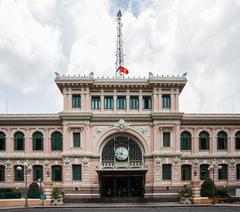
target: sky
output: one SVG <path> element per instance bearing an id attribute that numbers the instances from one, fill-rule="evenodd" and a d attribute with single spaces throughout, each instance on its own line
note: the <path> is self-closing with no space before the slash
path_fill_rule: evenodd
<path id="1" fill-rule="evenodd" d="M 0 0 L 0 113 L 57 113 L 62 111 L 63 103 L 62 96 L 55 83 L 55 72 L 62 74 L 88 75 L 91 71 L 97 76 L 114 76 L 115 70 L 116 30 L 116 14 L 119 8 L 122 10 L 124 62 L 125 66 L 129 71 L 129 77 L 137 76 L 147 76 L 150 71 L 155 75 L 181 75 L 186 72 L 188 81 L 180 97 L 180 111 L 187 113 L 240 113 L 240 0 L 93 0 Z"/>

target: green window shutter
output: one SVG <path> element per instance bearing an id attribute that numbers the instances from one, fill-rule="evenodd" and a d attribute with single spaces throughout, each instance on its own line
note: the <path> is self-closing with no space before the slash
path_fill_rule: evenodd
<path id="1" fill-rule="evenodd" d="M 14 136 L 14 150 L 24 150 L 24 134 L 21 132 L 16 132 Z"/>
<path id="2" fill-rule="evenodd" d="M 171 180 L 171 164 L 163 164 L 162 167 L 162 179 L 165 180 Z"/>
<path id="3" fill-rule="evenodd" d="M 6 135 L 2 132 L 0 132 L 0 150 L 6 150 Z"/>
<path id="4" fill-rule="evenodd" d="M 236 179 L 239 180 L 240 180 L 240 164 L 237 164 L 236 167 Z"/>
<path id="5" fill-rule="evenodd" d="M 38 181 L 38 179 L 41 179 L 43 182 L 43 167 L 39 165 L 35 165 L 34 167 L 33 165 L 33 179 L 34 181 Z"/>
<path id="6" fill-rule="evenodd" d="M 0 165 L 0 181 L 3 182 L 5 181 L 5 166 Z"/>
<path id="7" fill-rule="evenodd" d="M 51 147 L 52 151 L 61 151 L 62 149 L 62 134 L 59 132 L 54 132 L 53 134 L 52 132 L 51 141 Z"/>
<path id="8" fill-rule="evenodd" d="M 170 147 L 170 132 L 163 132 L 163 147 Z"/>
<path id="9" fill-rule="evenodd" d="M 43 136 L 41 132 L 35 132 L 33 135 L 32 141 L 33 143 L 32 142 L 33 148 L 33 150 L 43 150 Z"/>
<path id="10" fill-rule="evenodd" d="M 139 107 L 139 98 L 136 96 L 130 96 L 130 109 L 138 109 Z"/>
<path id="11" fill-rule="evenodd" d="M 82 176 L 81 171 L 81 165 L 72 165 L 72 174 L 73 180 L 76 180 L 81 181 L 82 179 L 82 178 L 81 174 Z"/>
<path id="12" fill-rule="evenodd" d="M 57 165 L 53 166 L 52 167 L 52 181 L 62 181 L 62 167 Z"/>
<path id="13" fill-rule="evenodd" d="M 184 180 L 191 180 L 191 165 L 182 165 L 181 170 L 182 178 L 181 176 L 182 180 L 186 181 Z"/>
<path id="14" fill-rule="evenodd" d="M 170 106 L 170 95 L 162 95 L 162 107 L 165 108 L 170 108 L 171 104 Z"/>
<path id="15" fill-rule="evenodd" d="M 73 147 L 81 147 L 81 135 L 78 131 L 78 133 L 73 133 Z"/>
<path id="16" fill-rule="evenodd" d="M 181 135 L 181 143 L 180 141 L 181 145 L 179 146 L 181 146 L 181 150 L 191 150 L 191 137 L 190 133 L 186 132 L 183 132 Z"/>
<path id="17" fill-rule="evenodd" d="M 79 95 L 72 95 L 72 108 L 80 108 L 81 106 L 81 96 Z"/>

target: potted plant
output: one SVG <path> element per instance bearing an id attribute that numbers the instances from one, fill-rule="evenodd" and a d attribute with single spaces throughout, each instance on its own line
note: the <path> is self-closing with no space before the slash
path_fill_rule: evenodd
<path id="1" fill-rule="evenodd" d="M 182 189 L 179 193 L 180 201 L 180 203 L 185 204 L 191 204 L 192 193 L 192 189 L 187 185 L 184 185 L 183 190 Z"/>
<path id="2" fill-rule="evenodd" d="M 51 192 L 52 199 L 51 203 L 54 205 L 64 204 L 63 203 L 63 199 L 62 192 L 58 189 L 60 188 L 53 188 L 52 193 Z"/>

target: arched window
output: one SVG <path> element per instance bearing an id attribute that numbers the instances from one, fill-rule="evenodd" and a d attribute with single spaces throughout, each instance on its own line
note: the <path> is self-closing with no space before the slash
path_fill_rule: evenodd
<path id="1" fill-rule="evenodd" d="M 34 165 L 33 168 L 33 181 L 38 181 L 40 178 L 42 182 L 43 180 L 43 167 L 40 165 Z"/>
<path id="2" fill-rule="evenodd" d="M 122 148 L 127 149 L 128 153 L 128 155 L 125 159 L 124 158 L 125 162 L 134 163 L 141 163 L 142 161 L 142 152 L 139 146 L 134 140 L 129 137 L 121 136 L 117 136 L 119 137 L 115 137 L 108 141 L 105 145 L 102 152 L 102 163 L 110 163 L 119 162 L 117 157 L 116 156 L 116 151 L 118 148 Z"/>
<path id="3" fill-rule="evenodd" d="M 205 131 L 201 131 L 203 132 L 200 132 L 199 137 L 199 149 L 202 150 L 209 150 L 209 133 Z"/>
<path id="4" fill-rule="evenodd" d="M 191 174 L 192 176 L 191 171 L 192 170 L 191 165 L 182 165 L 181 168 L 181 178 L 184 182 L 185 181 L 191 180 Z"/>
<path id="5" fill-rule="evenodd" d="M 52 181 L 62 181 L 62 166 L 58 165 L 54 165 L 53 167 L 52 165 Z"/>
<path id="6" fill-rule="evenodd" d="M 205 180 L 209 175 L 209 169 L 208 171 L 209 165 L 207 164 L 201 164 L 200 167 L 200 180 Z"/>
<path id="7" fill-rule="evenodd" d="M 15 167 L 14 165 L 15 180 L 16 181 L 24 181 L 24 166 L 16 165 Z"/>
<path id="8" fill-rule="evenodd" d="M 6 150 L 6 136 L 4 132 L 0 132 L 0 150 Z"/>
<path id="9" fill-rule="evenodd" d="M 40 132 L 35 132 L 34 134 L 33 132 L 32 140 L 33 150 L 43 150 L 43 134 Z"/>
<path id="10" fill-rule="evenodd" d="M 51 150 L 54 151 L 61 151 L 62 149 L 62 134 L 59 132 L 54 132 L 53 134 L 52 132 L 51 139 Z"/>
<path id="11" fill-rule="evenodd" d="M 187 131 L 185 131 L 181 133 L 181 142 L 180 140 L 181 144 L 181 150 L 191 150 L 191 134 Z"/>
<path id="12" fill-rule="evenodd" d="M 221 164 L 218 166 L 222 166 L 220 167 L 222 168 L 218 169 L 218 179 L 221 180 L 227 180 L 228 178 L 228 165 L 226 164 Z"/>
<path id="13" fill-rule="evenodd" d="M 235 135 L 235 148 L 236 150 L 240 150 L 240 131 L 238 131 Z"/>
<path id="14" fill-rule="evenodd" d="M 237 164 L 236 167 L 236 179 L 239 180 L 240 180 L 240 164 Z"/>
<path id="15" fill-rule="evenodd" d="M 227 141 L 228 143 L 227 133 L 223 131 L 220 131 L 217 135 L 217 149 L 220 150 L 227 150 L 228 146 Z"/>
<path id="16" fill-rule="evenodd" d="M 14 135 L 14 150 L 24 150 L 24 145 L 25 147 L 24 143 L 24 139 L 25 141 L 24 136 L 25 135 L 21 132 L 16 132 Z"/>
<path id="17" fill-rule="evenodd" d="M 1 165 L 0 166 L 0 181 L 3 182 L 5 181 L 5 166 Z"/>

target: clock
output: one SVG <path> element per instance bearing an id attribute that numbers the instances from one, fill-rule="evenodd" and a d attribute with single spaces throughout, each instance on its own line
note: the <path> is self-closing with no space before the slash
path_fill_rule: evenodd
<path id="1" fill-rule="evenodd" d="M 115 151 L 115 155 L 116 159 L 120 160 L 118 161 L 123 161 L 127 159 L 128 157 L 128 150 L 124 147 L 118 147 Z"/>

